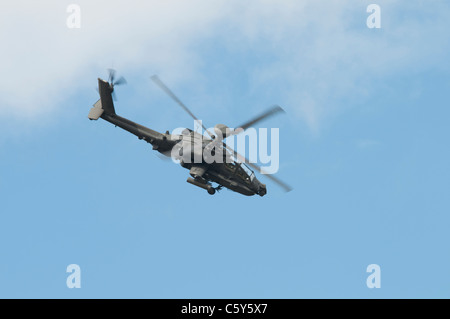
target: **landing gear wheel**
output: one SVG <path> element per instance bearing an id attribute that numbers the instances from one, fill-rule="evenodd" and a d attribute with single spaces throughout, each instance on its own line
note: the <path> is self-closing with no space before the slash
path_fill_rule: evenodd
<path id="1" fill-rule="evenodd" d="M 211 187 L 207 189 L 207 191 L 210 195 L 214 195 L 216 191 L 214 188 Z"/>

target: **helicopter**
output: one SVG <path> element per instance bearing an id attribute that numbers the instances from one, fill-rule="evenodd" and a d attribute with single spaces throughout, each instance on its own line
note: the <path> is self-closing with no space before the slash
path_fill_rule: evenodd
<path id="1" fill-rule="evenodd" d="M 150 78 L 160 88 L 198 123 L 200 123 L 209 137 L 186 128 L 182 134 L 161 133 L 127 119 L 116 114 L 113 100 L 116 100 L 114 90 L 116 85 L 126 84 L 127 82 L 123 76 L 115 80 L 116 70 L 109 69 L 108 82 L 98 77 L 98 91 L 100 98 L 93 106 L 88 115 L 89 120 L 96 120 L 100 118 L 135 135 L 140 139 L 152 145 L 152 149 L 157 151 L 165 156 L 177 159 L 181 166 L 189 170 L 191 177 L 187 177 L 187 182 L 191 184 L 206 190 L 211 196 L 224 187 L 233 191 L 247 196 L 258 195 L 262 197 L 267 194 L 266 185 L 260 182 L 256 177 L 253 169 L 269 178 L 287 192 L 293 189 L 290 186 L 273 176 L 267 173 L 259 166 L 253 163 L 230 147 L 224 142 L 225 138 L 238 134 L 255 124 L 270 116 L 284 111 L 280 106 L 276 105 L 272 107 L 267 111 L 233 130 L 222 124 L 217 124 L 214 128 L 214 133 L 208 130 L 198 119 L 159 78 L 156 74 Z M 224 161 L 210 161 L 205 154 L 217 155 Z M 199 161 L 188 160 L 201 157 Z M 219 186 L 213 186 L 214 182 Z M 209 153 L 204 151 L 209 149 Z"/>

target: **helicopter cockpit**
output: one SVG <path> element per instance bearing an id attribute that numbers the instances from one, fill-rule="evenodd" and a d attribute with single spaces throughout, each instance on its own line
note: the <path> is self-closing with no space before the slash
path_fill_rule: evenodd
<path id="1" fill-rule="evenodd" d="M 250 182 L 251 182 L 254 180 L 255 176 L 254 172 L 244 163 L 238 163 L 237 166 L 237 174 L 241 173 L 241 174 L 243 178 L 246 174 L 247 175 L 249 176 L 244 178 Z"/>

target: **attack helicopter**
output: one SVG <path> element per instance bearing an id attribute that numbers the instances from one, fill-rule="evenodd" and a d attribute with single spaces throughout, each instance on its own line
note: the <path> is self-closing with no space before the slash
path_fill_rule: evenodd
<path id="1" fill-rule="evenodd" d="M 135 135 L 140 139 L 152 145 L 152 149 L 157 151 L 165 156 L 177 159 L 181 166 L 189 170 L 191 177 L 187 178 L 187 182 L 191 184 L 206 190 L 211 196 L 224 187 L 241 194 L 249 196 L 256 195 L 263 196 L 267 194 L 267 187 L 257 179 L 252 168 L 277 184 L 286 191 L 291 191 L 291 187 L 272 175 L 265 172 L 263 168 L 253 163 L 230 147 L 224 142 L 225 138 L 238 134 L 266 118 L 280 112 L 284 112 L 280 106 L 275 105 L 267 111 L 233 130 L 222 124 L 214 126 L 214 133 L 210 132 L 198 119 L 156 75 L 151 77 L 154 83 L 160 88 L 198 123 L 200 123 L 209 137 L 203 135 L 189 129 L 185 129 L 182 134 L 161 133 L 129 120 L 116 114 L 114 103 L 115 97 L 115 85 L 126 84 L 125 77 L 115 80 L 116 70 L 109 69 L 108 82 L 98 77 L 98 91 L 100 98 L 93 106 L 88 115 L 89 120 L 96 120 L 100 118 Z M 206 151 L 209 147 L 209 154 L 215 155 L 217 153 L 223 155 L 223 161 L 212 161 L 205 158 Z M 192 159 L 200 157 L 200 161 L 185 160 Z M 218 186 L 213 186 L 214 182 Z"/>

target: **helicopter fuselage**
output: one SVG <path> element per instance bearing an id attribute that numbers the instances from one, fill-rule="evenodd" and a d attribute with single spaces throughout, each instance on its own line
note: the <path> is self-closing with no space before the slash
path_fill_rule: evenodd
<path id="1" fill-rule="evenodd" d="M 171 134 L 167 131 L 165 133 L 161 133 L 127 119 L 116 114 L 111 94 L 114 88 L 106 81 L 98 79 L 100 99 L 91 110 L 88 117 L 92 120 L 102 119 L 133 134 L 139 138 L 151 144 L 153 149 L 164 155 L 172 158 L 180 163 L 182 167 L 189 169 L 192 178 L 188 178 L 187 182 L 207 190 L 209 194 L 214 194 L 216 190 L 219 190 L 224 187 L 241 194 L 249 196 L 257 194 L 263 196 L 267 193 L 266 186 L 257 179 L 252 171 L 244 163 L 240 163 L 231 158 L 231 156 L 221 145 L 210 139 L 198 133 L 188 130 L 186 134 L 181 135 Z M 211 146 L 218 150 L 223 151 L 223 160 L 210 161 L 205 154 L 208 149 L 211 155 Z M 220 186 L 215 187 L 210 183 L 216 183 Z"/>

